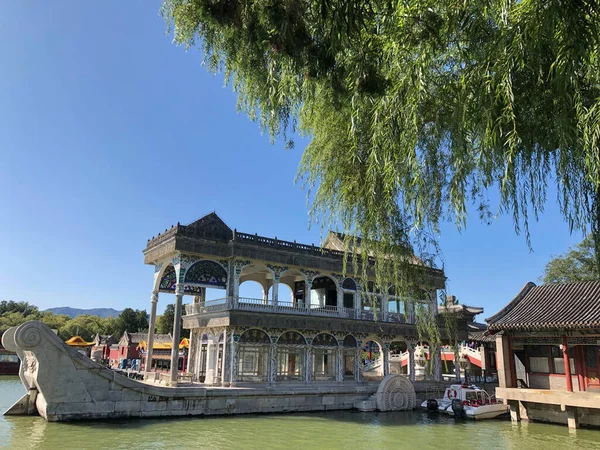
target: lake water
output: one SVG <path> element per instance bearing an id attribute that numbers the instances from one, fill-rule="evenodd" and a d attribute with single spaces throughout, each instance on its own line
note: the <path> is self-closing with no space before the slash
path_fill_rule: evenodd
<path id="1" fill-rule="evenodd" d="M 130 449 L 134 448 L 155 449 L 195 448 L 210 449 L 389 449 L 451 449 L 460 448 L 537 450 L 600 449 L 600 431 L 582 429 L 571 432 L 564 426 L 528 423 L 513 424 L 507 420 L 493 420 L 478 422 L 456 420 L 446 416 L 432 415 L 426 412 L 364 413 L 349 411 L 313 413 L 170 419 L 138 419 L 101 422 L 49 423 L 39 417 L 0 417 L 0 448 L 29 449 Z M 19 379 L 12 377 L 0 377 L 0 411 L 3 412 L 25 392 Z"/>

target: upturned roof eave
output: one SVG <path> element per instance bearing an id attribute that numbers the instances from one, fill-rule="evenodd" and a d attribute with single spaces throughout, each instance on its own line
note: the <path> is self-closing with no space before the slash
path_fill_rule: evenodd
<path id="1" fill-rule="evenodd" d="M 532 288 L 536 286 L 534 282 L 527 282 L 518 294 L 503 308 L 498 312 L 492 316 L 488 318 L 484 319 L 490 329 L 492 324 L 497 322 L 515 307 L 527 294 Z"/>

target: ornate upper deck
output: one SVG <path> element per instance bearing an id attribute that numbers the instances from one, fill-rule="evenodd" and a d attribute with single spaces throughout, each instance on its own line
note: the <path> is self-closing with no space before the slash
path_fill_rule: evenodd
<path id="1" fill-rule="evenodd" d="M 241 258 L 262 261 L 267 264 L 293 266 L 309 270 L 326 271 L 340 273 L 346 268 L 346 272 L 350 274 L 354 272 L 352 256 L 341 250 L 338 241 L 341 235 L 337 233 L 330 233 L 323 246 L 310 245 L 260 236 L 256 234 L 242 233 L 230 228 L 213 212 L 187 225 L 176 224 L 159 235 L 148 240 L 144 255 L 146 264 L 158 264 L 170 256 L 180 254 L 208 256 L 214 259 L 227 258 Z M 445 287 L 445 277 L 443 271 L 420 264 L 414 264 L 415 268 L 421 271 L 424 285 L 433 289 L 439 289 Z M 363 261 L 359 254 L 358 260 Z"/>

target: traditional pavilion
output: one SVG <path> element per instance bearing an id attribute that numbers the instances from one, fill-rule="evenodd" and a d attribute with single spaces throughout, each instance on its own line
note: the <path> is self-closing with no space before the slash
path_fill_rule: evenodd
<path id="1" fill-rule="evenodd" d="M 492 317 L 487 319 L 489 332 L 495 334 L 498 362 L 499 387 L 496 395 L 510 402 L 513 420 L 528 419 L 566 423 L 573 428 L 582 423 L 600 427 L 600 281 L 587 281 L 576 283 L 537 285 L 529 282 L 508 305 Z"/>
<path id="2" fill-rule="evenodd" d="M 95 345 L 95 342 L 88 342 L 84 340 L 81 336 L 74 336 L 64 342 L 69 346 L 75 348 L 80 352 L 88 356 L 89 356 L 91 348 Z"/>
<path id="3" fill-rule="evenodd" d="M 146 360 L 148 352 L 148 346 L 146 341 L 141 341 L 137 347 L 141 361 L 141 367 L 143 371 L 166 371 L 170 370 L 171 363 L 172 341 L 168 342 L 157 342 L 155 338 L 153 345 L 152 358 L 152 367 L 146 368 Z M 187 372 L 187 357 L 189 349 L 189 339 L 183 338 L 180 343 L 179 346 L 178 371 Z"/>
<path id="4" fill-rule="evenodd" d="M 154 266 L 154 279 L 151 299 L 150 330 L 147 340 L 147 368 L 152 367 L 153 343 L 157 304 L 160 294 L 175 294 L 174 341 L 179 341 L 183 298 L 188 295 L 191 301 L 185 308 L 183 327 L 190 330 L 188 369 L 195 379 L 209 386 L 227 386 L 245 383 L 319 382 L 323 381 L 352 382 L 361 380 L 361 351 L 367 342 L 374 343 L 382 357 L 378 370 L 382 376 L 389 372 L 389 350 L 392 343 L 398 343 L 410 353 L 409 374 L 414 381 L 414 349 L 417 343 L 415 304 L 420 302 L 437 314 L 436 291 L 445 287 L 444 271 L 421 266 L 423 298 L 405 299 L 396 297 L 392 289 L 387 292 L 374 291 L 374 278 L 362 280 L 355 275 L 352 260 L 342 250 L 344 235 L 330 233 L 323 246 L 308 245 L 239 232 L 227 226 L 214 212 L 184 226 L 178 224 L 148 241 L 144 254 L 145 263 Z M 257 298 L 240 298 L 240 284 L 250 280 L 259 283 L 263 294 Z M 177 385 L 177 350 L 171 352 L 170 385 Z M 440 352 L 434 356 L 436 380 L 441 380 Z M 459 319 L 460 340 L 467 339 L 466 319 Z M 281 285 L 288 286 L 291 293 L 286 299 L 279 296 Z M 216 298 L 207 298 L 207 289 L 220 290 Z M 377 302 L 364 301 L 365 292 Z M 344 275 L 344 257 L 348 259 Z"/>

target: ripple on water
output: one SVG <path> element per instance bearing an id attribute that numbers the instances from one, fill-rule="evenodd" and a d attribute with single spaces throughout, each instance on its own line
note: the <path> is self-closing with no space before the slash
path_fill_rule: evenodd
<path id="1" fill-rule="evenodd" d="M 600 430 L 577 430 L 576 434 L 561 426 L 529 423 L 513 424 L 509 421 L 495 420 L 479 422 L 457 421 L 450 417 L 429 414 L 425 412 L 363 413 L 351 411 L 333 411 L 325 413 L 256 415 L 228 417 L 165 419 L 138 419 L 103 422 L 49 423 L 38 417 L 0 417 L 0 448 L 37 449 L 129 449 L 136 448 L 159 449 L 183 448 L 222 449 L 336 449 L 377 449 L 400 448 L 425 450 L 430 449 L 459 448 L 533 450 L 600 449 Z M 23 394 L 24 390 L 18 378 L 0 378 L 0 410 L 4 411 Z"/>

